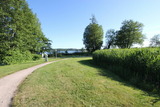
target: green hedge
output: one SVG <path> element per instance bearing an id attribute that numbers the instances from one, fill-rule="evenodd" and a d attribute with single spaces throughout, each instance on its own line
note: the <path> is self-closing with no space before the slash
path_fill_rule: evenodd
<path id="1" fill-rule="evenodd" d="M 145 85 L 149 88 L 145 90 L 150 90 L 154 88 L 160 88 L 160 48 L 135 48 L 133 49 L 118 49 L 100 50 L 93 53 L 93 59 L 96 64 L 106 67 L 110 67 L 111 68 L 116 67 L 120 70 L 115 70 L 115 73 L 127 80 L 134 81 L 135 84 L 144 87 L 141 85 Z M 113 71 L 114 73 L 114 70 Z"/>
<path id="2" fill-rule="evenodd" d="M 39 55 L 34 55 L 36 54 L 32 55 L 29 51 L 21 51 L 18 49 L 13 49 L 15 50 L 11 50 L 7 51 L 6 55 L 3 57 L 2 62 L 4 64 L 14 64 L 28 61 L 32 60 L 36 60 L 40 58 Z"/>

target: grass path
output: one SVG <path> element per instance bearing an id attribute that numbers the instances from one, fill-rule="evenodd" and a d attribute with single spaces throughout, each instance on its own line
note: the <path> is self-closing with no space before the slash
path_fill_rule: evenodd
<path id="1" fill-rule="evenodd" d="M 44 63 L 44 59 L 42 59 L 35 61 L 31 61 L 19 64 L 8 65 L 0 66 L 0 78 L 1 78 L 7 75 L 11 74 L 20 70 L 22 70 L 36 65 Z M 59 60 L 57 59 L 59 58 L 55 59 L 49 58 L 49 61 Z"/>
<path id="2" fill-rule="evenodd" d="M 4 77 L 2 78 L 0 78 L 0 107 L 10 107 L 11 101 L 17 88 L 24 79 L 33 72 L 37 69 L 44 66 L 52 63 L 57 62 L 58 61 L 50 61 L 52 62 L 48 62 L 41 64 L 25 69 L 12 74 Z M 61 59 L 64 60 L 66 59 Z M 60 61 L 62 60 L 57 60 Z"/>
<path id="3" fill-rule="evenodd" d="M 153 103 L 158 98 L 148 95 L 142 91 L 134 88 L 123 83 L 122 80 L 115 75 L 102 68 L 98 68 L 91 63 L 91 58 L 73 58 L 71 59 L 51 64 L 39 69 L 27 78 L 20 87 L 13 101 L 13 107 L 153 107 L 151 106 L 160 107 L 160 102 Z"/>

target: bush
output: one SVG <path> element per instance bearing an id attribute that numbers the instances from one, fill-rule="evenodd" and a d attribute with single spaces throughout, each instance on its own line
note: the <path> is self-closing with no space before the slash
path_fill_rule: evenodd
<path id="1" fill-rule="evenodd" d="M 96 64 L 106 67 L 112 66 L 123 67 L 124 70 L 120 70 L 119 72 L 115 71 L 115 73 L 119 75 L 125 79 L 132 81 L 136 81 L 136 84 L 152 84 L 152 87 L 154 84 L 154 87 L 160 87 L 160 49 L 158 48 L 136 48 L 132 49 L 118 49 L 100 50 L 93 53 L 93 59 Z"/>
<path id="2" fill-rule="evenodd" d="M 2 63 L 7 64 L 14 64 L 27 61 L 28 60 L 32 60 L 32 55 L 29 51 L 25 51 L 23 52 L 17 49 L 13 49 L 15 50 L 9 50 L 3 58 L 2 61 Z"/>
<path id="3" fill-rule="evenodd" d="M 33 54 L 32 60 L 33 59 L 35 61 L 40 59 L 42 56 L 37 54 Z"/>

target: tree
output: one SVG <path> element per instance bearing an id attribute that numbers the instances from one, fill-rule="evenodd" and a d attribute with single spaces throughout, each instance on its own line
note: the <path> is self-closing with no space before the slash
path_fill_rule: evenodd
<path id="1" fill-rule="evenodd" d="M 66 54 L 68 54 L 68 50 L 66 48 L 65 53 Z"/>
<path id="2" fill-rule="evenodd" d="M 2 0 L 0 3 L 0 22 L 2 23 L 0 26 L 0 38 L 1 36 L 0 42 L 2 47 L 7 49 L 4 50 L 8 50 L 12 48 L 17 48 L 21 50 L 29 50 L 32 52 L 36 52 L 38 48 L 40 48 L 46 41 L 49 41 L 45 36 L 42 31 L 41 29 L 41 25 L 38 19 L 35 14 L 33 14 L 32 10 L 31 10 L 25 0 Z M 38 47 L 39 45 L 40 47 Z"/>
<path id="3" fill-rule="evenodd" d="M 94 16 L 92 16 L 91 21 L 91 22 L 85 29 L 83 36 L 83 42 L 88 52 L 94 52 L 96 50 L 101 49 L 103 42 L 103 30 L 101 25 L 97 24 L 97 22 Z"/>
<path id="4" fill-rule="evenodd" d="M 13 57 L 7 53 L 13 53 L 9 51 L 13 51 L 17 50 L 17 52 L 21 52 L 21 54 L 30 52 L 33 53 L 39 52 L 41 51 L 41 47 L 45 46 L 47 41 L 49 41 L 45 36 L 42 31 L 40 26 L 41 26 L 39 21 L 35 14 L 34 15 L 31 9 L 30 10 L 26 0 L 1 0 L 0 3 L 0 63 L 2 63 L 6 56 Z"/>
<path id="5" fill-rule="evenodd" d="M 116 43 L 115 43 L 118 47 L 123 48 L 129 48 L 134 44 L 142 44 L 144 40 L 144 35 L 142 33 L 143 24 L 136 21 L 130 20 L 126 20 L 122 22 L 122 26 L 118 32 L 116 38 Z"/>
<path id="6" fill-rule="evenodd" d="M 81 51 L 81 52 L 85 52 L 85 50 L 82 46 Z"/>
<path id="7" fill-rule="evenodd" d="M 150 46 L 153 47 L 160 47 L 160 34 L 156 34 L 158 35 L 154 35 L 151 39 L 150 42 Z"/>
<path id="8" fill-rule="evenodd" d="M 114 29 L 111 29 L 107 31 L 106 36 L 106 48 L 109 49 L 110 49 L 110 47 L 115 45 L 115 40 L 117 33 Z"/>
<path id="9" fill-rule="evenodd" d="M 97 24 L 98 23 L 95 17 L 95 15 L 92 15 L 92 18 L 90 18 L 92 24 Z"/>
<path id="10" fill-rule="evenodd" d="M 11 14 L 10 14 L 12 11 L 13 10 L 9 8 L 8 5 L 10 5 L 14 2 L 11 0 L 1 0 L 0 3 L 0 59 L 1 57 L 1 60 L 5 53 L 5 50 L 9 50 L 9 48 L 12 43 L 13 38 L 14 34 L 11 28 L 10 29 L 11 24 L 10 26 L 11 20 Z"/>

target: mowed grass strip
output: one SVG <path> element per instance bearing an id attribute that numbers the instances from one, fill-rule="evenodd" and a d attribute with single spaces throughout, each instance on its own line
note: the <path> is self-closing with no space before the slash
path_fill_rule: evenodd
<path id="1" fill-rule="evenodd" d="M 19 88 L 15 97 L 13 101 L 13 107 L 84 107 L 139 107 L 148 107 L 153 106 L 153 102 L 156 98 L 154 97 L 148 96 L 144 92 L 125 85 L 122 82 L 114 81 L 117 80 L 121 81 L 117 76 L 109 72 L 104 69 L 98 68 L 91 63 L 91 58 L 73 58 L 70 59 L 54 63 L 41 68 L 32 73 L 22 84 Z M 157 102 L 154 106 L 158 106 Z"/>
<path id="2" fill-rule="evenodd" d="M 45 63 L 45 61 L 42 57 L 42 59 L 35 61 L 30 61 L 23 63 L 19 64 L 15 64 L 9 65 L 0 66 L 0 78 L 15 72 L 28 68 L 39 64 Z M 51 58 L 49 58 L 49 61 L 59 60 L 60 58 L 55 59 Z"/>

